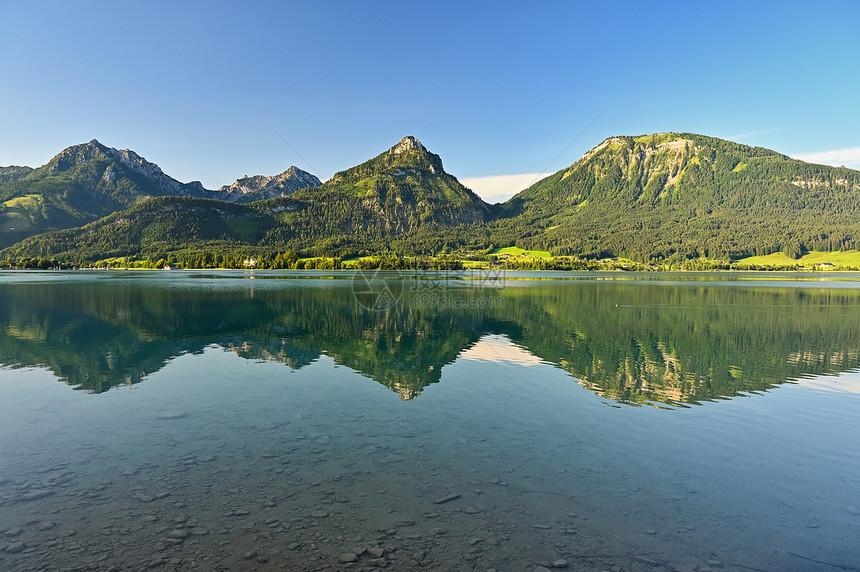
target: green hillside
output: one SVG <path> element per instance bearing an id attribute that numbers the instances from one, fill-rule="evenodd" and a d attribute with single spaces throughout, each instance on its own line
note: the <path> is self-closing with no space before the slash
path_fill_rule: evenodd
<path id="1" fill-rule="evenodd" d="M 46 233 L 29 238 L 3 252 L 16 258 L 20 256 L 48 258 L 71 261 L 92 261 L 118 257 L 160 258 L 172 252 L 182 251 L 188 247 L 223 253 L 241 250 L 241 246 L 258 242 L 275 224 L 273 217 L 264 211 L 244 205 L 238 205 L 215 200 L 178 197 L 160 197 L 147 200 L 132 208 L 109 216 L 79 228 L 68 229 Z"/>
<path id="2" fill-rule="evenodd" d="M 490 207 L 451 175 L 445 172 L 440 157 L 430 152 L 414 137 L 405 137 L 399 143 L 377 157 L 350 169 L 337 173 L 321 187 L 304 189 L 293 194 L 290 198 L 301 203 L 301 207 L 282 217 L 282 227 L 265 241 L 266 246 L 288 245 L 292 250 L 302 250 L 314 254 L 344 254 L 349 255 L 395 250 L 399 252 L 434 254 L 442 248 L 443 242 L 438 238 L 445 228 L 482 225 L 491 218 Z"/>
<path id="3" fill-rule="evenodd" d="M 849 250 L 860 244 L 860 171 L 804 163 L 769 150 L 693 134 L 668 133 L 635 137 L 611 137 L 583 156 L 579 161 L 526 189 L 501 206 L 504 211 L 493 233 L 498 244 L 515 244 L 523 248 L 590 257 L 620 256 L 637 260 L 708 257 L 720 259 L 769 254 L 781 251 L 794 258 L 809 250 Z"/>

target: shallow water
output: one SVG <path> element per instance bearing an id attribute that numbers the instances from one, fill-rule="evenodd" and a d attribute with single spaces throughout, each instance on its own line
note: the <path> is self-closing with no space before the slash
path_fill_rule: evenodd
<path id="1" fill-rule="evenodd" d="M 585 274 L 480 276 L 369 276 L 267 273 L 20 273 L 0 274 L 0 568 L 10 570 L 77 569 L 351 569 L 365 567 L 438 570 L 530 570 L 565 560 L 575 570 L 695 569 L 824 570 L 857 568 L 860 522 L 860 374 L 860 284 L 846 275 L 769 281 L 742 274 L 673 275 Z"/>

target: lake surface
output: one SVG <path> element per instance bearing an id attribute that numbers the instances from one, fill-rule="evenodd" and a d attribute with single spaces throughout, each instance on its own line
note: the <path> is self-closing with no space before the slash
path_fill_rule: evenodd
<path id="1" fill-rule="evenodd" d="M 164 570 L 341 570 L 375 568 L 434 570 L 537 570 L 539 566 L 586 570 L 860 570 L 860 280 L 853 274 L 634 274 L 630 273 L 386 274 L 176 271 L 167 272 L 0 272 L 0 569 Z"/>

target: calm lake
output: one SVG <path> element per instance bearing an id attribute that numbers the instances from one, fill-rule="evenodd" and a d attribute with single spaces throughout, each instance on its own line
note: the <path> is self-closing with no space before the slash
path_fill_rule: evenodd
<path id="1" fill-rule="evenodd" d="M 482 570 L 757 570 L 761 571 L 860 570 L 860 276 L 840 274 L 635 274 L 631 273 L 381 274 L 266 272 L 0 272 L 0 570 L 350 570 L 355 569 Z"/>

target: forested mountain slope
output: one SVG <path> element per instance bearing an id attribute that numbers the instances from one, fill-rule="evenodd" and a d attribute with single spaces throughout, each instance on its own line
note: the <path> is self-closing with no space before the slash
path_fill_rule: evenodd
<path id="1" fill-rule="evenodd" d="M 804 249 L 836 250 L 860 247 L 860 171 L 805 163 L 769 150 L 696 134 L 667 133 L 634 137 L 611 137 L 587 153 L 579 161 L 524 190 L 503 205 L 503 212 L 493 233 L 497 242 L 579 256 L 620 256 L 640 260 L 667 258 L 671 256 L 725 258 L 782 251 L 798 257 Z"/>

